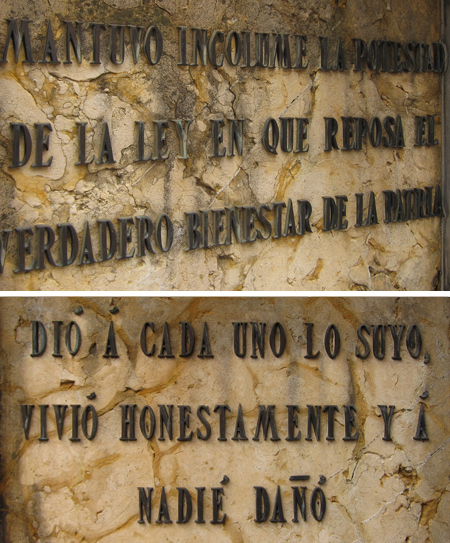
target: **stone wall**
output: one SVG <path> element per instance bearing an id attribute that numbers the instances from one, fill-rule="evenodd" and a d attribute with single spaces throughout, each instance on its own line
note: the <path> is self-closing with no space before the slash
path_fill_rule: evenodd
<path id="1" fill-rule="evenodd" d="M 432 290 L 440 284 L 440 203 L 439 198 L 441 147 L 440 86 L 444 59 L 440 46 L 440 3 L 425 1 L 253 1 L 191 2 L 172 0 L 144 2 L 140 0 L 90 2 L 84 0 L 49 2 L 4 0 L 0 8 L 0 66 L 0 143 L 2 272 L 0 289 L 9 290 L 405 290 Z M 274 147 L 274 122 L 283 133 L 282 119 L 305 119 L 292 122 L 295 140 L 291 152 L 289 138 Z M 27 18 L 30 42 L 18 45 L 18 62 L 10 35 Z M 326 143 L 326 118 L 338 122 L 335 150 L 331 137 Z M 200 45 L 195 66 L 192 39 L 202 40 L 207 30 L 204 60 Z M 403 201 L 385 214 L 386 190 Z M 263 52 L 256 67 L 256 45 L 269 40 L 268 57 Z M 291 59 L 276 54 L 287 34 Z M 143 123 L 143 150 L 138 143 L 138 122 Z M 81 43 L 78 63 L 74 43 L 79 30 Z M 26 129 L 30 134 L 28 162 L 24 145 Z M 71 232 L 78 240 L 72 264 Z M 321 70 L 321 46 L 329 52 Z M 121 64 L 120 32 L 124 36 L 124 58 Z M 186 58 L 180 52 L 184 31 L 185 26 Z M 230 138 L 230 126 L 243 136 Z M 19 148 L 14 156 L 14 130 Z M 186 148 L 182 149 L 183 131 L 187 134 Z M 241 228 L 232 230 L 233 216 Z M 117 248 L 109 236 L 116 231 Z M 377 141 L 377 126 L 381 128 L 381 142 Z M 174 238 L 167 240 L 167 224 Z M 106 241 L 101 250 L 102 228 Z"/>
<path id="2" fill-rule="evenodd" d="M 445 543 L 448 539 L 449 479 L 449 308 L 445 299 L 273 298 L 232 299 L 12 298 L 1 300 L 0 338 L 2 347 L 1 446 L 2 533 L 5 543 L 95 542 L 102 543 L 153 541 L 207 542 L 285 541 L 391 543 Z M 265 341 L 255 338 L 253 350 L 253 327 Z M 244 354 L 243 323 L 247 323 Z M 169 434 L 171 408 L 174 422 Z M 193 503 L 189 513 L 187 492 Z M 178 512 L 179 495 L 184 507 Z"/>

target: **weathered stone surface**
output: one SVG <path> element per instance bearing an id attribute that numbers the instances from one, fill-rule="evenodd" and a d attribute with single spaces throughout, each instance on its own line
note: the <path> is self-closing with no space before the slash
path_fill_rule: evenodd
<path id="1" fill-rule="evenodd" d="M 119 218 L 148 215 L 155 223 L 164 212 L 173 221 L 174 241 L 170 251 L 163 252 L 151 238 L 155 253 L 77 266 L 78 260 L 62 269 L 45 261 L 45 268 L 25 273 L 13 273 L 18 268 L 16 233 L 11 236 L 0 288 L 7 290 L 354 290 L 430 290 L 438 287 L 440 267 L 440 217 L 385 224 L 383 191 L 435 187 L 440 183 L 441 146 L 415 147 L 415 116 L 435 115 L 437 136 L 440 140 L 440 73 L 393 73 L 353 69 L 353 38 L 434 44 L 440 37 L 440 3 L 426 0 L 368 1 L 247 2 L 122 1 L 92 2 L 82 0 L 50 2 L 4 0 L 0 8 L 0 55 L 4 45 L 8 19 L 29 19 L 35 64 L 28 64 L 15 61 L 11 43 L 6 63 L 0 64 L 1 115 L 0 120 L 1 229 L 48 224 L 58 234 L 52 253 L 59 264 L 58 223 L 72 223 L 81 242 L 86 220 L 90 225 L 95 261 L 100 261 L 98 220 L 110 219 L 119 232 Z M 247 205 L 286 203 L 291 199 L 297 214 L 297 200 L 307 200 L 312 204 L 311 233 L 260 240 L 187 251 L 187 213 Z M 253 53 L 255 33 L 306 35 L 307 68 L 300 70 L 222 66 L 179 66 L 178 38 L 181 25 L 188 28 L 188 62 L 192 57 L 190 28 L 223 31 L 250 32 Z M 406 148 L 374 148 L 365 140 L 362 151 L 324 150 L 324 117 L 380 117 L 402 117 Z M 94 22 L 160 28 L 165 49 L 160 61 L 151 67 L 142 48 L 138 63 L 133 62 L 129 31 L 125 31 L 125 61 L 115 66 L 109 58 L 109 27 L 101 32 L 100 64 L 93 64 L 92 30 L 86 24 Z M 309 152 L 270 154 L 260 142 L 265 121 L 271 117 L 307 117 Z M 43 157 L 54 156 L 51 167 L 33 168 L 34 150 L 27 166 L 12 169 L 12 121 L 28 125 L 35 143 L 34 123 L 51 123 L 50 148 Z M 242 156 L 212 157 L 211 120 L 244 119 L 245 131 Z M 146 157 L 153 145 L 154 121 L 169 120 L 167 139 L 170 155 L 166 160 L 136 162 L 137 121 L 146 121 Z M 86 160 L 99 155 L 104 122 L 108 122 L 115 164 L 78 165 L 77 123 L 86 122 Z M 323 231 L 323 197 L 347 196 L 348 229 Z M 65 21 L 83 21 L 82 63 L 65 64 Z M 330 51 L 334 51 L 337 38 L 341 38 L 347 60 L 344 71 L 320 71 L 320 36 L 329 38 Z M 356 227 L 355 193 L 363 193 L 366 208 L 371 191 L 375 194 L 379 225 Z M 41 64 L 48 19 L 53 27 L 60 64 Z M 174 119 L 191 120 L 187 159 L 180 159 Z M 29 268 L 37 250 L 37 233 L 29 236 L 32 254 L 25 257 Z M 133 226 L 129 252 L 136 247 L 137 229 Z M 228 129 L 225 125 L 223 146 L 230 150 Z M 266 213 L 273 228 L 274 210 Z M 342 125 L 337 140 L 342 148 Z M 256 227 L 266 232 L 256 219 Z"/>
<path id="2" fill-rule="evenodd" d="M 448 538 L 449 442 L 449 308 L 447 299 L 374 299 L 217 298 L 115 299 L 98 298 L 14 299 L 2 299 L 0 337 L 2 347 L 1 446 L 2 532 L 5 543 L 93 542 L 188 541 L 295 541 L 301 538 L 315 543 L 349 541 L 376 543 L 380 541 L 446 543 Z M 57 432 L 53 405 L 80 405 L 80 415 L 89 403 L 99 415 L 98 432 L 90 442 L 79 427 L 80 442 L 73 442 L 72 414 L 69 406 L 61 439 Z M 247 353 L 242 359 L 234 354 L 233 322 L 266 323 L 265 355 L 251 358 L 251 324 L 247 331 Z M 259 407 L 273 405 L 279 442 L 269 427 L 267 437 L 255 441 Z M 121 409 L 122 405 L 136 405 L 136 441 L 122 441 Z M 187 488 L 193 497 L 193 517 L 185 524 L 177 524 L 177 491 L 181 487 Z M 267 522 L 255 523 L 255 486 L 265 487 L 271 499 L 271 511 Z M 32 321 L 38 320 L 46 325 L 48 345 L 43 355 L 32 357 Z M 293 523 L 292 486 L 306 487 L 307 520 Z M 139 488 L 154 488 L 151 523 L 139 524 Z M 197 337 L 193 356 L 181 357 L 180 323 L 190 322 Z M 72 320 L 80 326 L 82 338 L 79 353 L 69 356 L 64 341 L 67 324 Z M 145 406 L 153 408 L 157 422 L 154 436 L 147 442 L 139 428 L 139 416 Z M 269 333 L 277 321 L 286 333 L 286 350 L 277 358 L 269 345 Z M 312 517 L 309 499 L 314 488 L 322 488 L 327 509 L 320 523 Z M 212 525 L 211 487 L 223 488 L 221 516 L 226 513 L 225 525 Z M 327 328 L 334 323 L 340 335 L 340 350 L 333 360 L 327 355 L 324 340 Z M 166 428 L 162 441 L 158 406 L 173 406 L 173 437 L 170 441 Z M 321 406 L 320 441 L 313 432 L 308 442 L 308 406 Z M 386 325 L 385 351 L 374 356 L 371 325 Z M 289 441 L 287 406 L 298 406 L 299 441 Z M 148 333 L 148 350 L 155 341 L 155 355 L 145 356 L 139 343 L 143 323 L 154 322 L 155 334 Z M 181 441 L 179 405 L 191 407 L 186 435 L 193 431 L 191 441 Z M 159 500 L 164 487 L 172 524 L 158 524 Z M 52 321 L 62 321 L 60 358 L 53 356 Z M 391 428 L 391 441 L 386 441 L 381 406 L 395 406 Z M 204 322 L 207 326 L 213 358 L 198 358 Z M 117 358 L 104 358 L 110 322 L 114 324 Z M 277 485 L 280 489 L 286 522 L 272 522 Z M 34 405 L 28 439 L 24 435 L 20 405 Z M 48 405 L 47 441 L 40 441 L 39 405 Z M 168 326 L 174 358 L 160 357 L 165 322 Z M 197 523 L 196 487 L 204 487 L 204 524 Z M 203 442 L 196 433 L 207 434 L 196 411 L 202 404 L 210 409 L 202 413 L 211 426 L 211 437 Z M 358 439 L 345 441 L 345 406 L 354 406 L 354 423 L 347 432 Z M 363 360 L 355 355 L 365 350 L 356 333 L 363 324 L 371 353 Z M 226 417 L 225 441 L 221 442 L 218 405 L 230 406 Z M 321 351 L 317 358 L 307 358 L 307 323 L 314 323 L 312 354 Z M 329 432 L 325 405 L 336 405 L 333 442 Z M 422 407 L 428 440 L 415 440 Z M 397 355 L 390 326 L 404 326 Z M 239 405 L 244 416 L 240 434 L 235 434 Z M 414 324 L 419 329 L 422 343 L 410 340 Z M 289 481 L 291 475 L 311 475 L 308 481 Z M 73 314 L 79 305 L 85 310 L 81 315 Z"/>

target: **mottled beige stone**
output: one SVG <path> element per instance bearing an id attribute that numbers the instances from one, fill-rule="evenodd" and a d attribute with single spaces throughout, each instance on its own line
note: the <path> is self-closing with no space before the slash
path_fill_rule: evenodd
<path id="1" fill-rule="evenodd" d="M 2 510 L 1 524 L 5 543 L 104 542 L 178 541 L 263 542 L 308 540 L 314 543 L 339 542 L 446 543 L 448 538 L 449 442 L 449 308 L 447 299 L 275 298 L 153 298 L 97 298 L 13 299 L 0 300 L 2 358 L 0 435 Z M 385 358 L 377 360 L 372 351 L 372 339 L 368 334 L 371 352 L 365 360 L 355 356 L 359 325 L 404 325 L 399 360 L 393 360 L 393 339 L 387 327 Z M 79 428 L 81 442 L 71 442 L 72 421 L 69 407 L 61 441 L 57 435 L 53 405 L 94 405 L 100 419 L 97 435 L 89 442 Z M 233 349 L 233 322 L 266 322 L 265 357 L 251 358 L 250 327 L 245 358 L 237 357 Z M 255 522 L 255 486 L 264 486 L 270 495 L 272 512 L 277 486 L 281 492 L 286 523 Z M 334 427 L 335 441 L 328 440 L 327 414 L 322 412 L 320 439 L 307 440 L 307 406 L 338 405 Z M 262 438 L 254 442 L 259 406 L 274 405 L 279 441 Z M 121 405 L 137 405 L 136 441 L 121 441 Z M 292 485 L 307 488 L 307 522 L 292 523 Z M 41 356 L 31 357 L 31 321 L 46 323 L 48 348 Z M 193 496 L 193 516 L 187 524 L 177 524 L 177 490 L 185 486 Z M 180 358 L 180 321 L 190 322 L 196 334 L 196 345 L 193 356 Z M 223 511 L 227 517 L 224 525 L 211 525 L 211 487 L 224 488 Z M 64 346 L 65 328 L 71 319 L 79 325 L 82 336 L 80 352 L 71 357 Z M 139 487 L 153 488 L 152 523 L 139 524 Z M 160 440 L 159 405 L 174 405 L 173 439 Z M 156 432 L 148 442 L 139 431 L 139 413 L 148 405 L 156 414 Z M 274 323 L 280 322 L 286 334 L 286 351 L 278 357 L 271 352 L 268 335 Z M 320 486 L 326 498 L 326 511 L 320 523 L 311 516 L 309 500 L 313 489 Z M 339 329 L 341 350 L 333 360 L 326 354 L 323 338 L 330 323 Z M 423 344 L 416 359 L 409 354 L 405 342 L 407 331 L 414 324 L 420 329 Z M 145 356 L 139 344 L 143 323 L 154 322 L 155 333 L 147 336 L 156 346 L 154 357 Z M 190 406 L 191 441 L 179 442 L 179 406 Z M 288 442 L 287 405 L 297 405 L 300 441 Z M 344 405 L 354 405 L 356 441 L 344 441 Z M 391 431 L 392 441 L 383 441 L 384 428 L 380 405 L 395 405 Z M 61 358 L 53 357 L 52 321 L 63 320 Z M 196 413 L 200 405 L 209 406 L 210 439 L 201 441 L 196 431 L 206 432 Z M 104 358 L 109 322 L 114 323 L 118 358 Z M 159 499 L 164 486 L 172 524 L 157 524 Z M 195 523 L 197 502 L 195 488 L 205 486 L 205 524 Z M 213 358 L 198 358 L 200 335 L 206 322 Z M 159 358 L 165 321 L 169 328 L 174 358 Z M 219 441 L 219 414 L 214 412 L 215 405 L 228 405 L 225 441 Z M 313 323 L 314 352 L 321 351 L 316 359 L 306 359 L 306 323 Z M 34 405 L 28 441 L 24 436 L 20 405 Z M 39 405 L 49 405 L 47 427 L 48 441 L 40 441 Z M 415 441 L 420 407 L 424 407 L 428 441 Z M 239 404 L 242 410 L 247 441 L 233 440 Z M 288 481 L 291 475 L 310 475 L 310 481 Z M 85 311 L 79 315 L 73 313 L 79 305 Z M 318 486 L 321 474 L 327 481 Z M 226 474 L 230 482 L 220 483 Z M 94 391 L 96 399 L 86 399 Z"/>
<path id="2" fill-rule="evenodd" d="M 80 266 L 56 267 L 46 263 L 46 269 L 17 274 L 17 241 L 13 230 L 0 286 L 2 290 L 428 290 L 439 288 L 441 240 L 440 217 L 385 224 L 383 191 L 440 185 L 441 146 L 416 148 L 414 120 L 417 115 L 436 115 L 436 135 L 440 140 L 441 76 L 436 73 L 385 73 L 353 71 L 353 38 L 433 43 L 440 39 L 440 3 L 427 0 L 367 1 L 226 1 L 221 2 L 114 0 L 99 2 L 59 0 L 50 2 L 4 0 L 0 8 L 0 49 L 4 44 L 8 18 L 29 19 L 36 65 L 15 63 L 11 44 L 7 64 L 0 65 L 0 124 L 1 230 L 47 223 L 57 232 L 58 223 L 73 223 L 81 242 L 85 221 L 91 226 L 95 260 L 100 259 L 97 220 L 110 219 L 118 231 L 118 218 L 148 215 L 154 222 L 165 212 L 174 225 L 174 246 L 166 254 L 154 245 L 155 254 Z M 238 31 L 259 32 L 307 35 L 307 68 L 301 71 L 223 66 L 177 66 L 179 26 L 225 32 Z M 311 233 L 187 251 L 186 213 L 234 206 L 287 203 L 288 199 L 312 202 Z M 362 152 L 324 151 L 324 117 L 361 116 L 367 119 L 402 116 L 406 142 L 405 149 L 372 148 L 366 140 Z M 151 67 L 142 54 L 136 65 L 133 61 L 127 29 L 125 62 L 115 66 L 108 58 L 109 29 L 101 33 L 101 65 L 92 65 L 92 31 L 87 29 L 88 22 L 144 26 L 156 25 L 163 35 L 164 53 L 159 63 Z M 26 167 L 11 170 L 12 144 L 11 121 L 29 125 L 34 142 L 34 122 L 51 122 L 50 149 L 44 157 L 53 156 L 51 168 L 32 168 L 34 153 Z M 308 153 L 267 153 L 261 142 L 262 128 L 269 117 L 308 117 Z M 83 21 L 83 62 L 53 65 L 41 63 L 47 20 L 51 21 L 60 59 L 65 60 L 65 31 L 62 21 Z M 211 119 L 245 119 L 244 155 L 212 159 Z M 153 145 L 153 121 L 168 120 L 169 159 L 136 163 L 136 121 L 146 121 L 146 154 Z M 77 122 L 87 122 L 86 158 L 99 153 L 103 123 L 108 121 L 116 164 L 77 166 Z M 347 230 L 323 232 L 323 196 L 347 195 Z M 337 37 L 342 38 L 348 62 L 344 72 L 321 72 L 319 36 L 329 37 L 332 51 Z M 379 224 L 356 229 L 355 193 L 363 193 L 366 201 L 372 190 L 376 197 Z M 179 159 L 179 145 L 172 119 L 193 120 L 189 134 L 188 159 Z M 31 239 L 32 255 L 26 255 L 29 267 L 36 252 L 36 235 Z M 224 128 L 224 144 L 229 151 L 228 128 Z M 58 240 L 52 252 L 59 263 Z M 130 249 L 136 245 L 136 231 L 134 227 Z M 338 137 L 341 146 L 342 125 Z"/>

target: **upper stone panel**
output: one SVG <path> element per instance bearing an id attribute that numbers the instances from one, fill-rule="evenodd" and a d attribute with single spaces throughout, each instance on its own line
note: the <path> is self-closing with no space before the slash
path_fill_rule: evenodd
<path id="1" fill-rule="evenodd" d="M 426 0 L 386 2 L 308 0 L 301 3 L 276 0 L 260 2 L 107 1 L 5 2 L 0 6 L 0 175 L 2 184 L 0 254 L 2 290 L 428 290 L 439 287 L 442 203 L 440 186 L 441 136 L 441 80 L 446 58 L 440 39 L 440 4 Z"/>

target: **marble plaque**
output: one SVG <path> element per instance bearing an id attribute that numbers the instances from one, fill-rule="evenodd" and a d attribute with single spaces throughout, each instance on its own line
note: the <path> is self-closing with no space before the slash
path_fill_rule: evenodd
<path id="1" fill-rule="evenodd" d="M 436 290 L 441 285 L 441 219 L 443 212 L 441 173 L 442 136 L 441 87 L 447 60 L 441 32 L 441 4 L 427 0 L 365 1 L 336 0 L 266 1 L 106 0 L 98 3 L 87 0 L 4 0 L 0 7 L 0 171 L 2 191 L 0 218 L 0 288 L 4 290 L 132 291 L 149 290 Z"/>
<path id="2" fill-rule="evenodd" d="M 309 541 L 313 543 L 339 542 L 444 543 L 448 540 L 449 484 L 449 305 L 444 298 L 248 298 L 54 298 L 3 298 L 1 303 L 1 531 L 4 543 L 96 542 L 101 543 L 159 541 L 164 542 Z"/>

